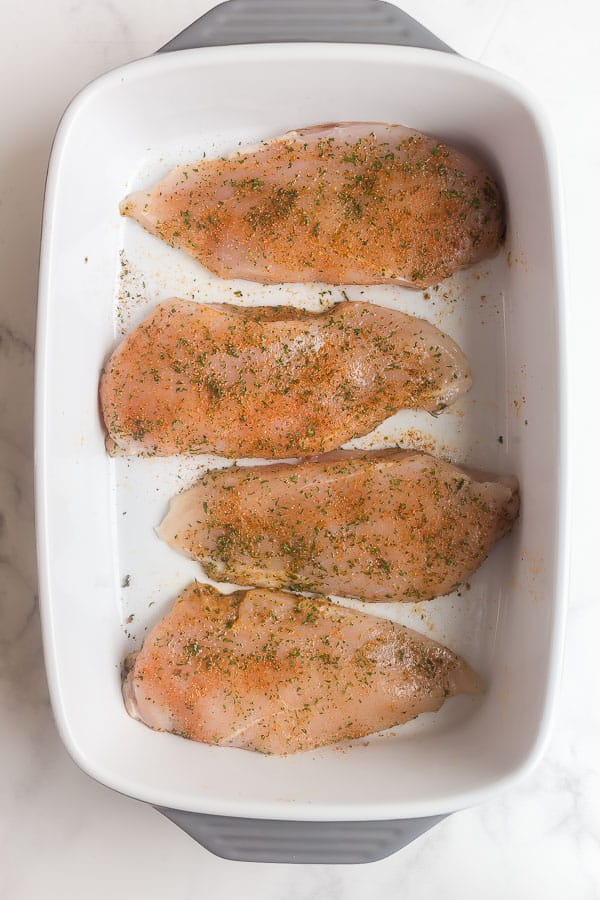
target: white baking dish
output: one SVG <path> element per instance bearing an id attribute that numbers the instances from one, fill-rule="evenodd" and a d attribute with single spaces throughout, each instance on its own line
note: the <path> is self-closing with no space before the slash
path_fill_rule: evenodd
<path id="1" fill-rule="evenodd" d="M 80 767 L 107 786 L 162 807 L 222 816 L 321 821 L 395 820 L 443 815 L 492 796 L 528 772 L 542 754 L 558 679 L 566 596 L 566 478 L 564 438 L 564 279 L 556 161 L 546 122 L 529 94 L 500 74 L 449 54 L 404 47 L 302 43 L 208 48 L 161 55 L 130 64 L 95 81 L 74 100 L 61 123 L 52 154 L 45 205 L 40 282 L 37 369 L 36 457 L 40 583 L 46 662 L 54 712 L 65 745 Z M 416 626 L 464 654 L 489 683 L 484 699 L 456 698 L 440 711 L 380 737 L 282 759 L 203 745 L 153 732 L 126 716 L 120 692 L 120 663 L 199 569 L 163 545 L 153 532 L 170 497 L 205 464 L 224 464 L 218 460 L 109 460 L 96 398 L 99 371 L 123 329 L 138 321 L 158 301 L 172 295 L 222 301 L 287 302 L 317 306 L 320 286 L 267 288 L 218 281 L 191 260 L 118 217 L 118 202 L 131 190 L 153 183 L 175 163 L 221 152 L 298 126 L 340 120 L 374 120 L 404 123 L 482 155 L 498 174 L 507 197 L 509 224 L 506 246 L 494 260 L 457 275 L 429 297 L 395 287 L 347 288 L 348 296 L 389 304 L 429 318 L 457 339 L 472 361 L 474 391 L 437 421 L 425 414 L 400 415 L 362 444 L 372 446 L 429 435 L 429 446 L 475 465 L 519 476 L 523 509 L 519 524 L 471 581 L 471 591 L 422 605 L 372 606 L 368 610 Z"/>

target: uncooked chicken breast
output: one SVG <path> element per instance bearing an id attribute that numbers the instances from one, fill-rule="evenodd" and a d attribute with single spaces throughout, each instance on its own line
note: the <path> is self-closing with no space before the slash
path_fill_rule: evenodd
<path id="1" fill-rule="evenodd" d="M 172 546 L 199 560 L 210 578 L 222 582 L 341 595 L 370 601 L 423 600 L 447 593 L 468 579 L 486 558 L 494 542 L 511 528 L 519 506 L 516 480 L 469 471 L 420 452 L 393 450 L 369 452 L 338 452 L 294 465 L 282 463 L 269 466 L 237 467 L 206 472 L 195 486 L 174 497 L 158 534 Z"/>
<path id="2" fill-rule="evenodd" d="M 360 302 L 344 302 L 323 313 L 313 314 L 287 307 L 241 308 L 229 305 L 208 305 L 174 299 L 159 305 L 123 342 L 106 365 L 99 391 L 111 448 L 126 454 L 166 455 L 192 452 L 215 453 L 230 457 L 281 458 L 328 451 L 373 428 L 402 407 L 441 410 L 471 386 L 467 359 L 452 339 L 427 322 L 388 308 Z"/>
<path id="3" fill-rule="evenodd" d="M 202 742 L 284 755 L 366 735 L 407 721 L 422 713 L 438 710 L 448 696 L 481 691 L 480 681 L 467 663 L 449 649 L 400 625 L 338 606 L 323 598 L 310 598 L 266 590 L 247 590 L 224 596 L 207 586 L 194 583 L 186 588 L 166 617 L 151 630 L 138 654 L 127 659 L 124 698 L 129 713 L 152 728 L 175 733 Z"/>
<path id="4" fill-rule="evenodd" d="M 497 184 L 482 164 L 433 138 L 403 126 L 378 123 L 342 123 L 309 127 L 239 151 L 226 158 L 205 160 L 177 167 L 152 189 L 132 194 L 121 203 L 121 213 L 138 221 L 147 231 L 188 253 L 218 276 L 270 283 L 322 281 L 339 284 L 369 284 L 391 282 L 419 288 L 435 284 L 460 268 L 494 253 L 505 229 L 502 199 Z"/>

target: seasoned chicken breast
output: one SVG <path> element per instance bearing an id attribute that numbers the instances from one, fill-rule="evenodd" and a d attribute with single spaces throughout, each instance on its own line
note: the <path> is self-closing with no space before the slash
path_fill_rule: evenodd
<path id="1" fill-rule="evenodd" d="M 510 529 L 520 506 L 516 481 L 466 470 L 417 451 L 390 450 L 370 452 L 339 452 L 293 465 L 283 463 L 257 467 L 234 467 L 206 472 L 195 486 L 175 497 L 157 533 L 169 544 L 200 561 L 209 577 L 217 581 L 343 595 L 370 601 L 419 601 L 445 594 L 467 580 L 486 558 L 494 542 Z"/>
<path id="2" fill-rule="evenodd" d="M 323 313 L 313 314 L 287 307 L 240 308 L 228 305 L 205 305 L 183 300 L 170 300 L 159 305 L 123 342 L 108 361 L 101 379 L 100 392 L 102 409 L 112 448 L 127 454 L 164 455 L 195 452 L 214 453 L 229 457 L 281 458 L 327 451 L 368 432 L 401 407 L 441 410 L 471 386 L 468 362 L 455 342 L 428 322 L 391 309 L 360 302 L 344 302 Z"/>
<path id="3" fill-rule="evenodd" d="M 435 139 L 400 125 L 362 122 L 321 125 L 294 131 L 220 159 L 211 159 L 178 166 L 151 190 L 134 193 L 121 203 L 121 213 L 138 221 L 146 230 L 187 253 L 222 278 L 241 278 L 262 282 L 311 282 L 366 284 L 390 282 L 421 288 L 439 282 L 460 268 L 494 253 L 505 229 L 502 199 L 492 175 L 477 161 Z"/>
<path id="4" fill-rule="evenodd" d="M 152 728 L 175 733 L 202 742 L 284 755 L 365 735 L 405 722 L 421 713 L 438 710 L 448 696 L 481 691 L 480 681 L 467 663 L 450 650 L 417 633 L 389 621 L 343 608 L 323 598 L 312 599 L 266 590 L 247 590 L 224 596 L 207 586 L 194 583 L 184 590 L 167 616 L 152 629 L 138 654 L 127 659 L 124 698 L 128 712 Z"/>

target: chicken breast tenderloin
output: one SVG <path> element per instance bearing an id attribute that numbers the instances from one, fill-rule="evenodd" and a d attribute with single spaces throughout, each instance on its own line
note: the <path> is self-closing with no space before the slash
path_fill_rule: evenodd
<path id="1" fill-rule="evenodd" d="M 161 303 L 119 346 L 105 366 L 100 385 L 101 404 L 111 450 L 127 454 L 167 455 L 181 453 L 215 453 L 228 457 L 282 458 L 328 451 L 370 430 L 401 408 L 443 409 L 470 388 L 471 378 L 467 359 L 453 340 L 428 322 L 388 308 L 361 302 L 343 302 L 318 315 L 287 307 L 242 308 L 229 305 L 208 305 L 176 299 Z"/>
<path id="2" fill-rule="evenodd" d="M 450 650 L 417 633 L 392 622 L 343 608 L 323 598 L 312 599 L 268 590 L 239 591 L 224 597 L 209 586 L 194 583 L 185 589 L 170 612 L 149 632 L 139 653 L 127 659 L 123 693 L 128 712 L 152 728 L 175 733 L 197 741 L 284 755 L 358 737 L 398 725 L 424 712 L 438 710 L 447 698 L 463 692 L 476 693 L 482 689 L 478 677 L 465 661 Z"/>
<path id="3" fill-rule="evenodd" d="M 518 513 L 519 499 L 516 478 L 498 478 L 462 468 L 417 451 L 392 450 L 368 452 L 337 452 L 293 465 L 282 463 L 268 466 L 234 467 L 206 472 L 194 487 L 174 497 L 158 532 L 167 543 L 199 561 L 211 579 L 239 584 L 341 595 L 372 601 L 419 601 L 445 594 L 467 580 L 486 558 L 494 542 L 510 529 Z"/>
<path id="4" fill-rule="evenodd" d="M 313 126 L 289 133 L 219 159 L 207 159 L 177 167 L 151 190 L 136 192 L 122 202 L 120 211 L 172 246 L 184 250 L 218 276 L 264 282 L 324 282 L 340 284 L 370 284 L 391 282 L 417 288 L 435 284 L 461 268 L 494 253 L 506 227 L 500 190 L 490 173 L 478 162 L 438 140 L 401 125 L 357 122 Z"/>

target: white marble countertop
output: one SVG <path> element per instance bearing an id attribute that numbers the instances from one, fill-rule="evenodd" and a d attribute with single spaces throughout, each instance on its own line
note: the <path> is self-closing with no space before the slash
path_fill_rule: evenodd
<path id="1" fill-rule="evenodd" d="M 32 488 L 32 387 L 38 247 L 45 171 L 53 134 L 62 109 L 83 84 L 110 68 L 151 52 L 213 5 L 209 0 L 31 0 L 2 4 L 0 174 L 0 596 L 0 766 L 0 898 L 156 898 L 310 898 L 409 897 L 413 900 L 438 896 L 464 900 L 528 898 L 583 900 L 600 897 L 600 708 L 595 692 L 600 608 L 596 571 L 600 490 L 595 465 L 600 428 L 595 410 L 600 306 L 594 287 L 598 239 L 597 209 L 600 168 L 600 6 L 593 0 L 487 0 L 407 0 L 403 7 L 459 51 L 516 77 L 538 94 L 553 120 L 564 172 L 572 288 L 570 300 L 571 402 L 574 506 L 573 565 L 564 678 L 551 743 L 542 764 L 525 782 L 493 803 L 456 814 L 397 855 L 369 866 L 276 866 L 225 862 L 209 854 L 152 809 L 107 790 L 80 772 L 64 750 L 53 723 L 47 695 L 37 609 Z"/>

